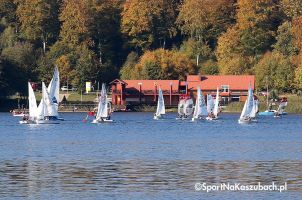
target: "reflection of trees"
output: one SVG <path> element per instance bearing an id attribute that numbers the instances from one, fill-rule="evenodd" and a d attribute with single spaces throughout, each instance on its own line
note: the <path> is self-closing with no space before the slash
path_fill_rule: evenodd
<path id="1" fill-rule="evenodd" d="M 187 161 L 183 160 L 175 161 L 169 161 L 157 160 L 153 161 L 135 160 L 105 163 L 51 163 L 49 164 L 35 161 L 21 162 L 16 161 L 2 162 L 0 165 L 0 194 L 10 197 L 15 196 L 39 198 L 42 192 L 57 193 L 58 196 L 63 196 L 69 192 L 87 192 L 91 191 L 106 192 L 138 192 L 172 190 L 178 190 L 182 191 L 189 190 L 191 191 L 194 183 L 199 182 L 215 183 L 230 182 L 238 182 L 242 184 L 256 184 L 260 182 L 269 184 L 273 181 L 277 183 L 282 184 L 287 181 L 289 190 L 301 190 L 300 186 L 301 182 L 302 161 L 225 161 L 221 162 L 207 161 Z"/>

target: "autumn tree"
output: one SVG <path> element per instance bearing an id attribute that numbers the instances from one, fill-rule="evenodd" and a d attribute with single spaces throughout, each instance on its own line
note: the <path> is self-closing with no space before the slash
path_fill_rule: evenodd
<path id="1" fill-rule="evenodd" d="M 243 48 L 244 53 L 249 56 L 254 56 L 262 54 L 268 50 L 271 50 L 271 45 L 275 42 L 274 37 L 275 32 L 281 21 L 281 12 L 278 6 L 277 1 L 273 0 L 238 0 L 237 18 L 237 22 L 239 29 L 241 33 L 240 38 Z"/>
<path id="2" fill-rule="evenodd" d="M 235 22 L 235 7 L 234 5 L 235 1 L 231 0 L 214 0 L 216 1 L 208 0 L 186 0 L 181 6 L 179 15 L 177 19 L 177 22 L 183 34 L 187 35 L 199 41 L 207 42 L 211 40 L 216 40 L 216 38 L 232 24 Z"/>
<path id="3" fill-rule="evenodd" d="M 51 40 L 52 44 L 57 37 L 59 30 L 59 22 L 58 17 L 60 0 L 56 1 L 52 0 L 14 0 L 17 4 L 17 11 L 16 11 L 18 19 L 21 25 L 20 25 L 22 36 L 27 39 L 33 41 L 42 41 L 44 53 L 46 50 L 46 44 Z"/>
<path id="4" fill-rule="evenodd" d="M 302 15 L 302 1 L 300 0 L 281 0 L 281 7 L 286 15 L 291 19 L 292 18 L 294 18 Z"/>
<path id="5" fill-rule="evenodd" d="M 93 46 L 91 38 L 92 33 L 91 32 L 91 25 L 93 21 L 92 13 L 92 2 L 89 0 L 64 0 L 61 8 L 61 12 L 59 18 L 62 24 L 60 34 L 61 40 L 71 46 L 75 47 L 81 44 L 84 44 L 89 46 Z"/>
<path id="6" fill-rule="evenodd" d="M 126 0 L 123 7 L 122 18 L 121 25 L 122 31 L 126 36 L 130 38 L 130 42 L 134 47 L 145 50 L 152 46 L 157 47 L 164 47 L 166 39 L 173 37 L 176 33 L 176 28 L 174 23 L 176 18 L 176 10 L 175 1 L 171 0 Z"/>
<path id="7" fill-rule="evenodd" d="M 187 74 L 193 74 L 196 72 L 196 68 L 194 64 L 189 57 L 185 54 L 178 51 L 171 51 L 162 49 L 158 49 L 154 51 L 147 51 L 140 59 L 139 63 L 135 67 L 135 74 L 137 79 L 176 79 L 185 80 Z"/>

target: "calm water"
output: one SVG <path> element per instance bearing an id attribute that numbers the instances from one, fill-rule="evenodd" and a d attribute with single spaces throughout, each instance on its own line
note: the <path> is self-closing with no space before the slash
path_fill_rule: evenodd
<path id="1" fill-rule="evenodd" d="M 37 126 L 19 125 L 18 120 L 7 113 L 0 113 L 0 198 L 11 199 L 231 199 L 302 199 L 302 115 L 289 115 L 280 119 L 268 117 L 260 119 L 258 123 L 247 125 L 241 125 L 237 124 L 238 114 L 224 114 L 219 121 L 193 123 L 188 121 L 175 121 L 175 114 L 169 114 L 165 120 L 159 121 L 152 121 L 152 113 L 113 113 L 116 123 L 96 125 L 82 122 L 85 114 L 76 113 L 62 114 L 66 121 L 58 125 L 43 125 Z M 196 182 L 218 183 L 225 182 L 248 184 L 255 184 L 260 181 L 264 184 L 269 184 L 273 181 L 279 184 L 288 183 L 288 191 L 283 193 L 275 192 L 233 192 L 219 191 L 208 193 L 201 191 L 195 191 L 194 186 Z"/>

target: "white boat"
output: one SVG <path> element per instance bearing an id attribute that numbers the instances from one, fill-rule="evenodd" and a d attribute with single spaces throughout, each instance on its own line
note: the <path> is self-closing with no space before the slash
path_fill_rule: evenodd
<path id="1" fill-rule="evenodd" d="M 23 118 L 21 122 L 20 120 L 20 124 L 58 124 L 59 122 L 54 116 L 55 116 L 57 112 L 50 98 L 45 85 L 43 81 L 42 84 L 42 98 L 38 107 L 37 106 L 35 95 L 30 83 L 28 83 L 29 93 L 29 98 L 28 96 L 29 102 L 29 115 L 24 117 Z"/>
<path id="2" fill-rule="evenodd" d="M 165 106 L 163 94 L 161 89 L 159 86 L 158 95 L 158 100 L 156 113 L 154 115 L 154 119 L 157 120 L 163 117 L 161 116 L 164 115 L 165 115 Z"/>
<path id="3" fill-rule="evenodd" d="M 59 71 L 56 65 L 53 75 L 53 76 L 49 85 L 47 89 L 47 91 L 52 102 L 54 107 L 55 107 L 57 115 L 52 117 L 56 118 L 58 120 L 64 120 L 63 118 L 59 116 L 58 112 L 58 108 L 60 99 L 59 98 L 60 82 Z"/>
<path id="4" fill-rule="evenodd" d="M 108 100 L 107 96 L 106 87 L 105 89 L 105 84 L 102 84 L 101 96 L 100 97 L 98 106 L 98 110 L 94 120 L 91 122 L 95 124 L 100 123 L 109 122 L 113 122 L 113 120 L 111 120 L 111 105 Z"/>
<path id="5" fill-rule="evenodd" d="M 197 89 L 197 94 L 196 101 L 194 109 L 193 118 L 192 116 L 192 121 L 194 121 L 198 119 L 202 119 L 206 117 L 208 115 L 207 106 L 205 102 L 205 100 L 200 88 L 199 86 Z"/>
<path id="6" fill-rule="evenodd" d="M 192 115 L 193 111 L 193 100 L 189 97 L 187 96 L 185 97 L 179 101 L 178 108 L 178 117 L 175 119 L 179 120 L 183 120 L 188 119 L 189 116 Z"/>
<path id="7" fill-rule="evenodd" d="M 208 96 L 208 100 L 207 98 L 208 102 L 207 107 L 209 115 L 209 116 L 205 118 L 208 120 L 216 120 L 218 119 L 219 109 L 219 90 L 217 87 L 216 97 L 214 102 L 212 95 L 211 97 L 210 93 Z"/>
<path id="8" fill-rule="evenodd" d="M 250 85 L 248 92 L 248 96 L 245 102 L 242 112 L 238 121 L 241 124 L 245 123 L 249 123 L 253 121 L 252 120 L 251 114 L 255 103 L 254 102 L 253 92 L 251 88 L 251 86 Z"/>
<path id="9" fill-rule="evenodd" d="M 257 116 L 259 104 L 258 100 L 255 100 L 254 98 L 253 103 L 253 108 L 252 108 L 250 116 L 252 119 L 253 120 L 255 121 Z"/>

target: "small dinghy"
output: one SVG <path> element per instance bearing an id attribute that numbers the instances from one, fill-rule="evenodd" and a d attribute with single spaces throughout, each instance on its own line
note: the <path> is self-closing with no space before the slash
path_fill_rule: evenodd
<path id="1" fill-rule="evenodd" d="M 194 109 L 193 118 L 192 116 L 192 121 L 195 121 L 199 119 L 203 119 L 208 115 L 207 108 L 204 97 L 200 88 L 199 86 L 197 89 L 197 94 L 196 101 Z"/>
<path id="2" fill-rule="evenodd" d="M 189 119 L 189 116 L 192 115 L 193 111 L 193 101 L 190 96 L 186 95 L 185 96 L 181 96 L 181 98 L 178 105 L 178 117 L 175 119 L 180 120 L 184 120 Z"/>
<path id="3" fill-rule="evenodd" d="M 92 122 L 93 124 L 104 123 L 110 123 L 114 121 L 111 118 L 111 105 L 108 100 L 107 96 L 107 92 L 105 86 L 105 84 L 102 84 L 101 97 L 100 95 L 99 101 L 97 113 L 94 120 Z"/>
<path id="4" fill-rule="evenodd" d="M 28 99 L 29 101 L 29 114 L 28 116 L 24 116 L 20 122 L 18 123 L 23 124 L 59 124 L 59 121 L 54 117 L 52 117 L 56 115 L 56 110 L 50 98 L 45 85 L 43 81 L 42 84 L 42 98 L 40 103 L 38 107 L 37 108 L 36 98 L 32 87 L 30 83 L 28 83 L 29 95 Z"/>
<path id="5" fill-rule="evenodd" d="M 255 105 L 254 101 L 253 92 L 251 88 L 251 86 L 250 85 L 248 92 L 248 96 L 246 100 L 240 117 L 238 121 L 238 123 L 243 124 L 251 123 L 252 121 L 252 116 L 251 116 L 253 111 L 254 103 Z"/>
<path id="6" fill-rule="evenodd" d="M 154 119 L 157 120 L 161 119 L 163 114 L 164 116 L 165 114 L 165 105 L 164 100 L 163 93 L 160 87 L 159 86 L 158 95 L 158 100 L 156 113 L 154 115 Z"/>
<path id="7" fill-rule="evenodd" d="M 59 98 L 60 82 L 59 71 L 57 67 L 56 65 L 53 75 L 53 76 L 51 80 L 47 89 L 47 91 L 51 100 L 56 111 L 56 115 L 51 117 L 56 118 L 54 119 L 59 120 L 63 121 L 65 119 L 61 117 L 60 117 L 58 113 L 59 102 Z"/>
<path id="8" fill-rule="evenodd" d="M 218 119 L 219 109 L 219 89 L 217 88 L 216 96 L 215 101 L 214 103 L 213 97 L 209 94 L 208 97 L 207 101 L 208 99 L 207 109 L 209 114 L 208 115 L 206 118 L 206 119 L 211 121 L 212 120 L 216 120 Z"/>

